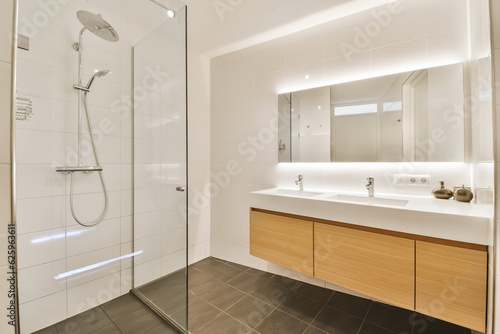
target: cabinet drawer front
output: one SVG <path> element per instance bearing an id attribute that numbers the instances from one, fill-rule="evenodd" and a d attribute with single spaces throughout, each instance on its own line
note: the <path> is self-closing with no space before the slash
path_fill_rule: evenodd
<path id="1" fill-rule="evenodd" d="M 415 249 L 414 240 L 407 239 L 319 223 L 315 223 L 315 277 L 325 280 L 346 288 L 365 294 L 379 300 L 401 307 L 412 310 L 414 309 L 414 272 L 415 264 L 414 259 Z"/>
<path id="2" fill-rule="evenodd" d="M 416 247 L 416 310 L 421 313 L 479 331 L 484 333 L 486 320 L 487 262 L 487 253 L 483 251 L 462 248 L 425 242 L 417 240 Z"/>
<path id="3" fill-rule="evenodd" d="M 250 254 L 269 261 L 308 275 L 313 276 L 313 222 L 253 211 L 251 211 L 250 220 Z"/>

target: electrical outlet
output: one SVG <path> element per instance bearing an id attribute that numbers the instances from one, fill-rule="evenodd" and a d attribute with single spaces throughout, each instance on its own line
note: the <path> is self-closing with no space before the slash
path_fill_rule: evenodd
<path id="1" fill-rule="evenodd" d="M 417 186 L 426 186 L 430 185 L 431 181 L 430 179 L 430 175 L 407 175 L 407 183 L 408 185 Z"/>
<path id="2" fill-rule="evenodd" d="M 402 186 L 407 185 L 407 175 L 403 174 L 395 174 L 394 177 L 394 185 L 398 186 Z"/>

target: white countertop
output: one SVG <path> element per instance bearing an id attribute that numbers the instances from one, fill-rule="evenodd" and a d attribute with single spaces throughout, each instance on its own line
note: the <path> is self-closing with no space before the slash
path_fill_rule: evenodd
<path id="1" fill-rule="evenodd" d="M 340 200 L 334 197 L 338 192 L 308 189 L 303 192 L 317 192 L 317 195 L 309 194 L 313 197 L 302 197 L 296 189 L 290 189 L 290 194 L 277 193 L 287 188 L 271 188 L 251 193 L 251 207 L 328 220 L 419 235 L 491 246 L 492 242 L 491 230 L 493 213 L 493 205 L 459 202 L 452 200 L 437 199 L 432 196 L 397 196 L 389 194 L 375 194 L 375 198 L 402 200 L 408 200 L 407 204 L 403 206 L 362 203 Z M 340 194 L 367 197 L 367 193 L 355 193 L 344 192 Z"/>

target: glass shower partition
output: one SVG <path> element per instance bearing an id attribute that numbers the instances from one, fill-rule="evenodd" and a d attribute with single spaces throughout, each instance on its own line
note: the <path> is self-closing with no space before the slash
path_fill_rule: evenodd
<path id="1" fill-rule="evenodd" d="M 175 17 L 165 22 L 134 47 L 134 243 L 134 288 L 132 292 L 163 318 L 183 332 L 187 332 L 187 135 L 187 108 L 186 7 L 182 5 L 181 9 L 176 10 Z"/>

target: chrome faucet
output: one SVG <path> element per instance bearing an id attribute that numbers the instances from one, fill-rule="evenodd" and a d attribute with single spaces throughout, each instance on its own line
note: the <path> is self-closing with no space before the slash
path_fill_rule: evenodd
<path id="1" fill-rule="evenodd" d="M 297 179 L 295 180 L 295 184 L 300 186 L 299 187 L 300 191 L 303 191 L 303 175 L 296 175 Z"/>
<path id="2" fill-rule="evenodd" d="M 368 191 L 368 196 L 370 197 L 374 197 L 374 178 L 372 177 L 368 177 L 367 179 L 368 183 L 367 183 L 366 187 Z"/>

